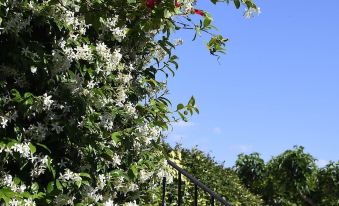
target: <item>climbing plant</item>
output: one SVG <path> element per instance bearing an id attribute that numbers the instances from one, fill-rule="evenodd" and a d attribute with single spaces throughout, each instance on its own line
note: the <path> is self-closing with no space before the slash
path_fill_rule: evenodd
<path id="1" fill-rule="evenodd" d="M 187 104 L 178 104 L 176 111 L 170 111 L 170 102 L 166 97 L 166 80 L 157 77 L 161 74 L 169 78 L 177 68 L 177 57 L 172 51 L 179 44 L 180 40 L 173 42 L 171 38 L 173 31 L 191 27 L 199 35 L 212 29 L 212 17 L 207 12 L 197 8 L 194 0 L 163 1 L 157 0 L 30 0 L 0 0 L 0 180 L 0 204 L 13 205 L 119 205 L 156 204 L 158 200 L 153 194 L 157 189 L 161 177 L 170 175 L 166 166 L 162 143 L 163 131 L 168 129 L 169 125 L 178 118 L 185 119 L 198 110 L 192 97 Z M 226 38 L 212 34 L 207 46 L 211 54 L 216 55 L 224 50 Z M 238 9 L 242 4 L 246 9 L 246 15 L 250 16 L 259 9 L 249 0 L 233 0 Z M 200 19 L 195 22 L 190 18 L 196 14 Z M 213 4 L 230 1 L 210 0 Z"/>

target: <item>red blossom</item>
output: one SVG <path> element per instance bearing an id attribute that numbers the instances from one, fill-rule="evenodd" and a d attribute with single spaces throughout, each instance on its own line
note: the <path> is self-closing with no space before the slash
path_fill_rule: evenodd
<path id="1" fill-rule="evenodd" d="M 178 3 L 176 0 L 175 2 L 175 6 L 176 8 L 181 7 L 181 3 Z"/>
<path id="2" fill-rule="evenodd" d="M 155 5 L 157 2 L 157 0 L 145 0 L 146 6 L 151 9 L 153 9 Z"/>
<path id="3" fill-rule="evenodd" d="M 199 15 L 203 16 L 207 15 L 204 13 L 204 11 L 198 9 L 194 9 L 194 13 Z"/>

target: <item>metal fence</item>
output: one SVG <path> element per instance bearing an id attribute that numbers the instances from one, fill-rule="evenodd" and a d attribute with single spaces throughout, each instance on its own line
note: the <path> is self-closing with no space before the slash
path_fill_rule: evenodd
<path id="1" fill-rule="evenodd" d="M 190 181 L 190 182 L 194 184 L 194 201 L 193 205 L 196 206 L 198 205 L 198 189 L 202 189 L 205 192 L 209 194 L 210 198 L 210 206 L 214 206 L 215 202 L 215 200 L 222 204 L 223 205 L 228 206 L 232 206 L 232 205 L 219 195 L 217 194 L 205 185 L 202 183 L 196 178 L 177 165 L 173 162 L 169 160 L 167 160 L 168 164 L 178 172 L 178 200 L 177 205 L 180 206 L 182 205 L 182 179 L 182 175 L 186 176 Z M 166 206 L 166 177 L 163 177 L 162 188 L 162 206 Z"/>

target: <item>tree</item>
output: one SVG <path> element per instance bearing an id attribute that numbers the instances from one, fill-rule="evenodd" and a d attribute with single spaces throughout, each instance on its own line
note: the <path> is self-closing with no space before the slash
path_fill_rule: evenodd
<path id="1" fill-rule="evenodd" d="M 318 180 L 317 189 L 313 195 L 315 196 L 317 201 L 317 205 L 326 206 L 332 206 L 339 205 L 339 162 L 330 162 L 330 163 L 325 166 L 326 167 L 318 169 L 317 180 Z"/>
<path id="2" fill-rule="evenodd" d="M 197 148 L 187 149 L 182 148 L 179 144 L 174 149 L 170 150 L 171 159 L 192 175 L 198 178 L 201 182 L 209 187 L 235 206 L 257 206 L 263 203 L 260 197 L 252 193 L 245 187 L 232 169 L 224 167 L 223 164 L 216 162 L 212 156 L 201 151 Z M 185 205 L 190 205 L 193 203 L 194 191 L 194 185 L 187 180 L 184 179 L 184 195 L 183 197 Z M 210 197 L 200 190 L 198 202 L 201 205 L 209 204 Z M 171 188 L 176 189 L 176 181 Z M 176 194 L 175 190 L 172 194 Z M 174 200 L 178 197 L 173 197 Z"/>
<path id="3" fill-rule="evenodd" d="M 238 175 L 244 185 L 248 188 L 255 194 L 262 194 L 264 185 L 264 183 L 266 176 L 266 166 L 264 160 L 260 158 L 260 154 L 258 153 L 254 153 L 247 155 L 246 155 L 242 153 L 238 155 L 238 159 L 236 161 L 235 168 L 234 166 L 235 171 Z"/>
<path id="4" fill-rule="evenodd" d="M 234 168 L 235 171 L 244 185 L 253 193 L 262 197 L 266 205 L 303 205 L 307 206 L 318 205 L 338 205 L 339 168 L 338 163 L 331 162 L 325 168 L 317 168 L 315 161 L 316 159 L 311 155 L 304 152 L 304 147 L 296 146 L 291 150 L 287 150 L 281 154 L 272 158 L 266 165 L 258 153 L 253 153 L 249 155 L 240 154 Z"/>
<path id="5" fill-rule="evenodd" d="M 0 5 L 0 174 L 0 204 L 5 203 L 11 205 L 77 205 L 150 204 L 157 201 L 151 198 L 160 181 L 159 174 L 168 174 L 164 158 L 162 139 L 163 133 L 173 121 L 179 118 L 185 119 L 191 114 L 198 111 L 193 97 L 186 105 L 178 105 L 175 118 L 169 108 L 170 102 L 166 97 L 166 82 L 158 79 L 159 73 L 163 73 L 168 77 L 177 67 L 176 56 L 171 53 L 175 45 L 170 40 L 171 33 L 175 30 L 185 29 L 191 26 L 199 34 L 212 29 L 210 15 L 206 12 L 195 8 L 195 1 L 187 0 L 170 1 L 132 0 L 95 0 L 91 1 L 69 0 L 1 0 Z M 213 35 L 207 45 L 210 53 L 215 55 L 222 52 L 226 39 L 219 35 Z M 251 0 L 233 0 L 238 9 L 242 2 L 249 13 L 258 10 Z M 194 24 L 189 15 L 199 14 L 202 19 Z"/>

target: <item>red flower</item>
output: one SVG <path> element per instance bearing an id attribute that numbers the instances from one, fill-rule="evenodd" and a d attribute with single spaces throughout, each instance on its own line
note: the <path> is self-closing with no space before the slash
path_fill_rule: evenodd
<path id="1" fill-rule="evenodd" d="M 158 0 L 145 0 L 146 6 L 151 9 L 153 9 L 157 1 Z"/>
<path id="2" fill-rule="evenodd" d="M 181 7 L 181 4 L 177 2 L 177 0 L 175 2 L 175 6 L 176 8 Z"/>
<path id="3" fill-rule="evenodd" d="M 194 9 L 194 13 L 202 16 L 205 16 L 205 14 L 202 10 L 196 9 Z"/>

